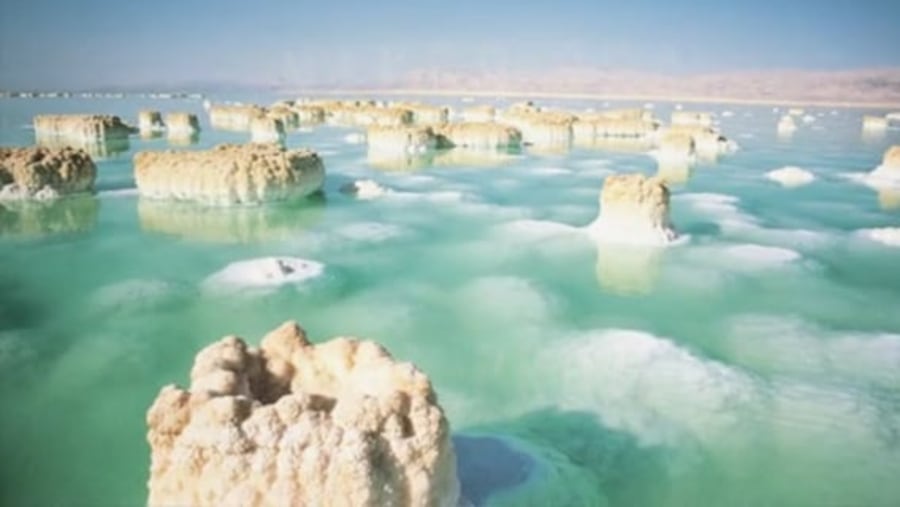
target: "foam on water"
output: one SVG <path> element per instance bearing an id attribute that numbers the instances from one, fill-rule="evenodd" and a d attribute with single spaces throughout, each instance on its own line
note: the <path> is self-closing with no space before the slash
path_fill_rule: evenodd
<path id="1" fill-rule="evenodd" d="M 857 231 L 857 234 L 867 239 L 892 247 L 900 247 L 900 227 L 887 227 L 883 228 L 873 228 Z"/>
<path id="2" fill-rule="evenodd" d="M 358 222 L 345 225 L 338 228 L 333 233 L 343 238 L 357 241 L 372 242 L 380 242 L 402 236 L 409 232 L 406 228 L 397 225 L 377 222 Z"/>

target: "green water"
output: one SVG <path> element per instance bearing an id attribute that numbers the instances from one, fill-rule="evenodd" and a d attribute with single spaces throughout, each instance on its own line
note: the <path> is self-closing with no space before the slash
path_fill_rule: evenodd
<path id="1" fill-rule="evenodd" d="M 185 381 L 196 350 L 228 333 L 253 341 L 286 319 L 296 319 L 317 341 L 341 334 L 375 339 L 431 376 L 459 441 L 462 488 L 477 505 L 759 506 L 894 506 L 900 501 L 900 250 L 862 239 L 857 229 L 900 225 L 900 210 L 891 208 L 891 196 L 851 183 L 840 174 L 872 169 L 888 145 L 900 143 L 900 130 L 864 140 L 858 133 L 862 111 L 811 109 L 825 114 L 787 140 L 776 138 L 772 109 L 710 105 L 703 108 L 736 113 L 721 119 L 721 129 L 741 145 L 741 151 L 714 164 L 696 166 L 686 182 L 673 186 L 673 223 L 690 240 L 661 252 L 599 248 L 579 234 L 552 234 L 553 223 L 583 225 L 594 219 L 601 180 L 611 171 L 656 173 L 656 162 L 645 154 L 577 149 L 554 155 L 528 152 L 496 167 L 431 166 L 408 171 L 377 170 L 368 163 L 364 146 L 345 144 L 346 129 L 327 127 L 288 135 L 288 146 L 311 146 L 323 154 L 328 173 L 324 198 L 284 206 L 214 211 L 141 202 L 132 191 L 131 156 L 136 150 L 168 148 L 166 139 L 131 140 L 127 151 L 99 161 L 98 195 L 42 207 L 9 207 L 0 214 L 0 364 L 2 479 L 0 505 L 142 505 L 149 462 L 143 414 L 162 385 Z M 326 264 L 324 277 L 269 292 L 209 292 L 201 282 L 234 261 L 276 255 L 302 257 Z M 31 144 L 30 117 L 41 112 L 112 112 L 134 120 L 139 107 L 202 112 L 198 101 L 0 100 L 0 145 Z M 337 191 L 342 184 L 360 178 L 374 179 L 402 194 L 360 202 Z M 765 172 L 788 164 L 803 167 L 819 177 L 809 186 L 787 190 L 763 178 Z M 197 148 L 246 139 L 246 135 L 213 131 L 205 123 Z M 782 262 L 783 250 L 747 250 L 746 245 L 788 249 L 801 258 Z M 657 104 L 657 114 L 666 119 L 673 105 Z M 602 107 L 598 102 L 571 103 L 569 108 Z M 249 97 L 268 104 L 275 97 Z"/>

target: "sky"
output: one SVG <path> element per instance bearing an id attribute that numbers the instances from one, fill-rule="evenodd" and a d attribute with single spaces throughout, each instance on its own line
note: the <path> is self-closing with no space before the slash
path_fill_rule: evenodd
<path id="1" fill-rule="evenodd" d="M 0 88 L 72 89 L 98 87 L 173 86 L 196 83 L 256 85 L 361 85 L 385 83 L 416 69 L 433 69 L 462 72 L 538 73 L 565 67 L 644 71 L 671 74 L 717 73 L 744 70 L 795 69 L 821 70 L 900 67 L 900 0 L 614 0 L 491 1 L 487 0 L 206 0 L 0 0 Z"/>

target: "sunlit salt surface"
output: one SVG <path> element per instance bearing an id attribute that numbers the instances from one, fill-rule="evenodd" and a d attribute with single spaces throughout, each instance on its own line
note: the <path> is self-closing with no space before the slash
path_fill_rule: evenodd
<path id="1" fill-rule="evenodd" d="M 473 505 L 695 506 L 699 505 L 894 506 L 900 504 L 900 265 L 895 232 L 900 225 L 900 192 L 888 182 L 866 179 L 900 134 L 895 128 L 876 138 L 861 136 L 862 111 L 807 108 L 791 136 L 777 136 L 781 108 L 686 103 L 683 109 L 718 111 L 719 129 L 742 145 L 739 152 L 674 173 L 640 150 L 574 148 L 484 159 L 453 157 L 399 169 L 370 164 L 363 130 L 325 126 L 288 132 L 287 146 L 315 148 L 324 157 L 327 173 L 324 195 L 297 203 L 219 210 L 141 201 L 134 190 L 131 158 L 136 151 L 172 148 L 165 138 L 139 139 L 99 154 L 96 196 L 33 205 L 4 203 L 0 213 L 0 382 L 4 404 L 0 450 L 4 456 L 0 505 L 144 505 L 149 462 L 144 415 L 161 385 L 185 381 L 196 350 L 226 334 L 239 334 L 252 342 L 279 322 L 296 318 L 314 338 L 355 335 L 380 341 L 399 358 L 414 362 L 431 376 L 454 431 L 463 493 Z M 690 240 L 668 248 L 596 244 L 583 229 L 596 218 L 601 182 L 614 171 L 678 176 L 670 186 L 672 227 Z M 39 113 L 89 112 L 118 114 L 134 122 L 140 108 L 194 112 L 204 128 L 192 149 L 249 140 L 249 133 L 213 131 L 200 101 L 0 99 L 0 145 L 31 145 L 30 117 Z M 815 174 L 814 183 L 785 189 L 766 178 L 766 173 L 790 165 Z M 545 104 L 577 110 L 644 106 L 639 103 L 549 101 Z M 340 190 L 350 182 L 371 180 L 387 190 L 367 199 Z M 281 97 L 250 94 L 211 98 L 268 104 Z M 667 120 L 675 105 L 656 101 L 653 114 Z M 458 108 L 461 98 L 429 98 Z M 502 108 L 513 101 L 476 99 Z"/>

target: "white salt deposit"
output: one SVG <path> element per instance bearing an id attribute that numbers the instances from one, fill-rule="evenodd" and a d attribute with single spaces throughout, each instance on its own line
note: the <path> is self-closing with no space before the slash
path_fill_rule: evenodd
<path id="1" fill-rule="evenodd" d="M 814 174 L 798 167 L 792 166 L 787 166 L 766 173 L 766 177 L 771 180 L 777 182 L 786 187 L 795 187 L 805 185 L 815 180 Z"/>
<path id="2" fill-rule="evenodd" d="M 351 133 L 344 136 L 344 141 L 349 144 L 362 144 L 366 142 L 366 138 L 365 134 L 361 133 Z"/>
<path id="3" fill-rule="evenodd" d="M 205 289 L 217 290 L 240 289 L 273 289 L 285 285 L 299 284 L 322 275 L 325 267 L 323 264 L 306 259 L 290 257 L 263 257 L 242 261 L 238 261 L 230 264 L 220 271 L 207 278 L 202 284 Z"/>
<path id="4" fill-rule="evenodd" d="M 781 266 L 797 261 L 802 257 L 798 252 L 784 248 L 749 244 L 739 245 L 729 246 L 722 249 L 722 254 L 729 260 L 729 264 L 739 269 L 763 269 Z"/>
<path id="5" fill-rule="evenodd" d="M 882 228 L 878 228 L 862 229 L 857 233 L 870 240 L 889 246 L 896 247 L 900 247 L 900 227 L 886 227 Z"/>

